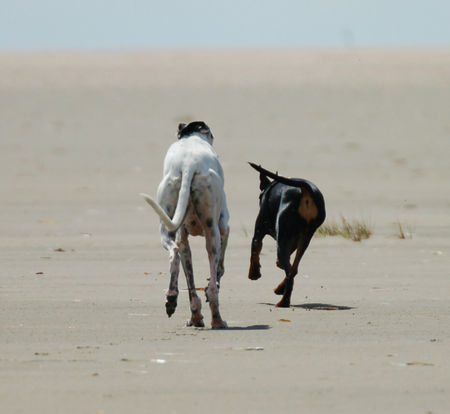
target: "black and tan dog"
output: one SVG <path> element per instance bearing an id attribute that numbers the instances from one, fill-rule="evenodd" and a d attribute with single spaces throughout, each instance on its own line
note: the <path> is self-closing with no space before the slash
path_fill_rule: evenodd
<path id="1" fill-rule="evenodd" d="M 304 179 L 283 177 L 269 171 L 255 164 L 249 163 L 253 168 L 260 172 L 260 210 L 255 225 L 254 235 L 252 239 L 249 278 L 255 281 L 261 277 L 260 268 L 260 255 L 263 237 L 268 234 L 277 241 L 277 266 L 284 270 L 286 275 L 284 280 L 273 291 L 278 295 L 283 295 L 276 307 L 289 307 L 294 278 L 297 273 L 299 263 L 310 242 L 315 230 L 325 221 L 325 205 L 323 196 L 317 187 L 312 183 Z M 294 262 L 290 265 L 290 256 L 296 250 Z"/>

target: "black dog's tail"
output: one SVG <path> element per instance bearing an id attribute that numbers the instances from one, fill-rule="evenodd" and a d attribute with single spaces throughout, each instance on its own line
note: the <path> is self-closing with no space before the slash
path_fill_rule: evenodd
<path id="1" fill-rule="evenodd" d="M 311 194 L 318 209 L 319 214 L 317 218 L 319 223 L 323 222 L 325 218 L 325 202 L 322 194 L 318 188 L 310 181 L 298 178 L 290 178 L 284 177 L 265 169 L 259 165 L 249 162 L 250 166 L 256 170 L 260 173 L 261 183 L 264 178 L 268 181 L 266 177 L 271 178 L 276 181 L 283 184 L 299 188 L 306 192 Z"/>
<path id="2" fill-rule="evenodd" d="M 309 181 L 302 179 L 297 178 L 295 179 L 284 177 L 265 169 L 259 165 L 249 162 L 249 165 L 262 174 L 279 182 L 294 187 L 306 189 L 308 191 L 314 193 L 318 191 L 317 187 Z"/>

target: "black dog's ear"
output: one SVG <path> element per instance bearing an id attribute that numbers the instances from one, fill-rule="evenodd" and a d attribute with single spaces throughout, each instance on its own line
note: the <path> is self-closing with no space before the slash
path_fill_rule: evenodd
<path id="1" fill-rule="evenodd" d="M 264 173 L 260 173 L 260 190 L 262 191 L 266 189 L 271 183 L 271 182 Z"/>

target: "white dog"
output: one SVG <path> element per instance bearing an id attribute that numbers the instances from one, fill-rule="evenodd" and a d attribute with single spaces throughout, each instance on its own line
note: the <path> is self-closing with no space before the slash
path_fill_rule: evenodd
<path id="1" fill-rule="evenodd" d="M 186 276 L 192 314 L 188 326 L 204 327 L 200 300 L 196 292 L 193 273 L 191 253 L 188 241 L 188 235 L 203 235 L 206 240 L 206 245 L 210 266 L 210 274 L 209 283 L 205 291 L 212 315 L 212 328 L 227 328 L 226 322 L 220 316 L 218 299 L 219 283 L 224 271 L 224 256 L 229 233 L 228 221 L 229 217 L 224 189 L 223 171 L 212 145 L 214 138 L 208 126 L 203 122 L 198 121 L 187 124 L 180 124 L 178 128 L 178 141 L 171 145 L 165 157 L 163 178 L 158 187 L 157 202 L 146 194 L 141 194 L 161 218 L 160 233 L 163 247 L 169 251 L 170 263 L 170 282 L 167 294 L 166 311 L 169 317 L 176 311 L 178 292 L 178 279 L 180 258 Z"/>

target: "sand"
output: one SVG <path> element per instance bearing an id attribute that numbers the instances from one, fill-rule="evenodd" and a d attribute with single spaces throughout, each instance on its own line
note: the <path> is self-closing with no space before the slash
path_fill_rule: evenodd
<path id="1" fill-rule="evenodd" d="M 116 53 L 45 53 L 0 55 L 0 223 L 0 411 L 6 413 L 276 413 L 447 413 L 450 409 L 450 116 L 450 49 L 372 49 L 333 50 Z M 185 328 L 190 312 L 183 274 L 178 309 L 170 320 L 165 313 L 164 302 L 168 281 L 168 256 L 159 243 L 158 218 L 137 194 L 144 191 L 154 195 L 161 176 L 163 156 L 175 136 L 178 122 L 201 119 L 210 125 L 225 173 L 231 232 L 220 296 L 222 315 L 231 329 L 221 331 L 209 330 L 210 316 L 202 294 L 206 329 Z M 324 193 L 329 221 L 360 219 L 372 227 L 373 237 L 358 243 L 338 237 L 314 238 L 301 263 L 289 309 L 276 309 L 273 289 L 283 277 L 275 263 L 275 243 L 266 238 L 262 258 L 262 278 L 257 282 L 247 279 L 251 235 L 258 208 L 258 176 L 245 162 L 254 161 L 283 174 L 311 179 Z M 203 238 L 191 240 L 197 286 L 206 286 L 207 264 Z M 398 222 L 403 226 L 407 238 L 399 239 Z"/>

